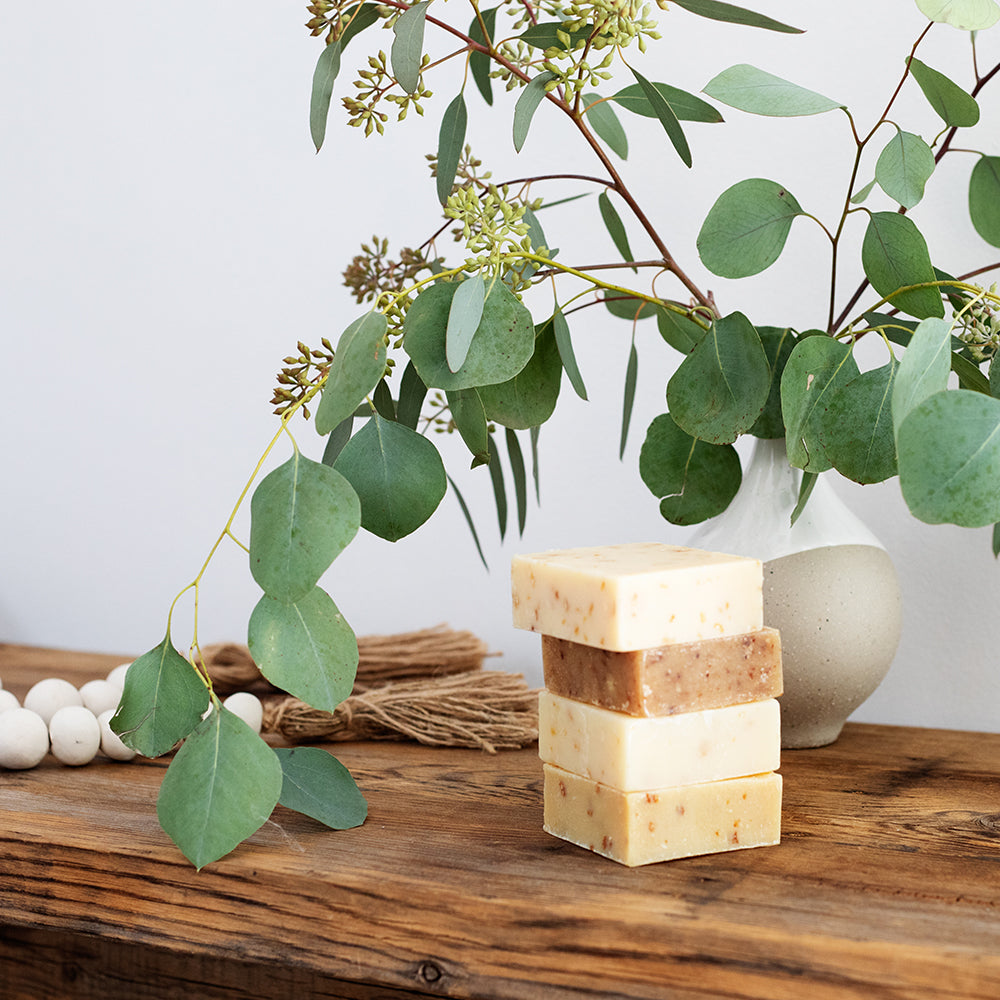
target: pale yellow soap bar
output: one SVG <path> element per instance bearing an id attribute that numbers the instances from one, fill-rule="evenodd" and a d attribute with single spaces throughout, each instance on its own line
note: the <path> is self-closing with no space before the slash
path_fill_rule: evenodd
<path id="1" fill-rule="evenodd" d="M 776 770 L 780 763 L 780 710 L 776 699 L 660 717 L 636 717 L 575 701 L 544 691 L 539 695 L 539 756 L 545 762 L 627 792 L 706 782 Z"/>
<path id="2" fill-rule="evenodd" d="M 769 773 L 700 784 L 641 792 L 623 792 L 548 764 L 544 764 L 544 829 L 549 833 L 631 867 L 703 854 L 778 844 L 780 840 L 782 779 L 779 774 Z"/>
<path id="3" fill-rule="evenodd" d="M 559 550 L 513 557 L 511 575 L 514 626 L 583 644 L 618 651 L 634 650 L 750 632 L 762 628 L 762 565 L 756 560 L 658 543 L 635 543 L 602 547 Z"/>

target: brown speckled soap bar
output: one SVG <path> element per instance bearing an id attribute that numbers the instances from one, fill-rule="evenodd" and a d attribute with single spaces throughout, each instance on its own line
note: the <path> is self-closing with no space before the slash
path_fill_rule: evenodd
<path id="1" fill-rule="evenodd" d="M 635 716 L 657 716 L 708 709 L 775 698 L 782 693 L 781 651 L 779 631 L 767 627 L 744 634 L 623 652 L 605 650 L 546 635 L 541 638 L 545 684 L 547 690 L 564 697 Z"/>

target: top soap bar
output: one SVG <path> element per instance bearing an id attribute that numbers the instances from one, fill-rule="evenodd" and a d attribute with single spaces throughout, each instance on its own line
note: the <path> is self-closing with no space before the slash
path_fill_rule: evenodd
<path id="1" fill-rule="evenodd" d="M 601 547 L 558 550 L 513 557 L 511 571 L 514 626 L 603 649 L 625 651 L 746 633 L 762 627 L 762 566 L 758 560 L 657 543 L 633 543 Z"/>

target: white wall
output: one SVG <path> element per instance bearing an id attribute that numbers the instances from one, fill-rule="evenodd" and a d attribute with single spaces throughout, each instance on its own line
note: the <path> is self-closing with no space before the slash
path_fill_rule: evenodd
<path id="1" fill-rule="evenodd" d="M 163 8 L 108 2 L 77 7 L 71 22 L 41 17 L 31 5 L 9 5 L 0 42 L 0 91 L 4 96 L 0 257 L 5 459 L 0 486 L 0 641 L 137 653 L 161 640 L 171 599 L 196 573 L 276 425 L 268 406 L 273 376 L 297 340 L 335 339 L 358 310 L 340 284 L 341 268 L 372 233 L 389 235 L 394 246 L 420 242 L 436 222 L 434 191 L 421 160 L 435 146 L 438 118 L 455 80 L 442 79 L 426 113 L 367 141 L 334 110 L 328 146 L 316 157 L 307 130 L 308 91 L 319 44 L 303 29 L 304 6 L 254 1 L 238 5 L 180 0 Z M 384 633 L 443 622 L 475 631 L 504 656 L 495 663 L 539 681 L 537 638 L 510 628 L 507 563 L 514 552 L 617 540 L 685 540 L 688 533 L 663 522 L 636 472 L 644 426 L 664 408 L 664 381 L 678 361 L 650 328 L 640 327 L 641 374 L 632 432 L 623 463 L 617 459 L 618 421 L 630 330 L 590 309 L 573 326 L 592 401 L 584 405 L 565 384 L 559 414 L 542 433 L 542 508 L 532 508 L 524 537 L 499 544 L 485 471 L 469 472 L 460 448 L 448 440 L 445 459 L 475 508 L 491 569 L 482 570 L 453 496 L 429 525 L 394 546 L 365 535 L 335 565 L 323 582 L 359 633 Z M 631 118 L 633 151 L 623 171 L 697 281 L 714 289 L 724 311 L 740 308 L 760 323 L 824 324 L 827 253 L 819 230 L 799 220 L 783 259 L 755 284 L 708 277 L 692 249 L 699 224 L 719 191 L 744 176 L 768 176 L 788 185 L 803 206 L 829 217 L 843 197 L 849 137 L 844 116 L 768 122 L 728 111 L 725 126 L 690 126 L 696 172 L 682 167 L 654 123 Z M 989 529 L 930 528 L 909 518 L 895 485 L 860 488 L 844 483 L 841 491 L 887 545 L 903 579 L 906 606 L 905 636 L 891 674 L 857 719 L 990 730 L 1000 729 L 997 603 L 1000 570 L 989 551 Z M 722 67 L 747 60 L 848 103 L 863 127 L 880 109 L 923 22 L 911 0 L 830 5 L 758 0 L 754 7 L 810 29 L 803 37 L 706 24 L 678 9 L 658 15 L 669 38 L 636 63 L 647 76 L 697 91 Z M 562 169 L 572 136 L 562 123 L 539 118 L 519 161 L 509 148 L 512 95 L 501 94 L 492 113 L 470 126 L 470 140 L 499 178 Z M 200 640 L 243 639 L 247 615 L 258 595 L 239 548 L 223 547 L 206 576 L 200 602 Z M 567 262 L 613 257 L 590 198 L 543 217 Z M 965 194 L 956 188 L 938 262 L 956 272 L 981 261 L 984 247 L 960 213 Z M 965 35 L 938 27 L 923 56 L 941 67 L 969 47 Z M 190 637 L 190 600 L 183 601 L 174 617 L 174 640 L 182 649 Z M 913 213 L 930 231 L 949 199 L 938 195 Z M 900 103 L 922 116 L 909 128 L 931 135 L 936 121 L 917 98 Z M 304 423 L 296 432 L 304 452 L 319 458 L 321 443 Z M 341 94 L 371 34 L 347 51 Z M 581 149 L 567 166 L 590 173 L 598 164 Z M 983 37 L 983 51 L 997 59 L 1000 38 Z"/>

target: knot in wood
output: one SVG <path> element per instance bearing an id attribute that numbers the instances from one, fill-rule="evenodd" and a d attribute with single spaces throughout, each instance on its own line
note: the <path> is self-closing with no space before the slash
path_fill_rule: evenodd
<path id="1" fill-rule="evenodd" d="M 431 960 L 426 960 L 420 964 L 417 971 L 418 977 L 428 983 L 434 983 L 440 980 L 444 974 L 441 967 Z"/>

